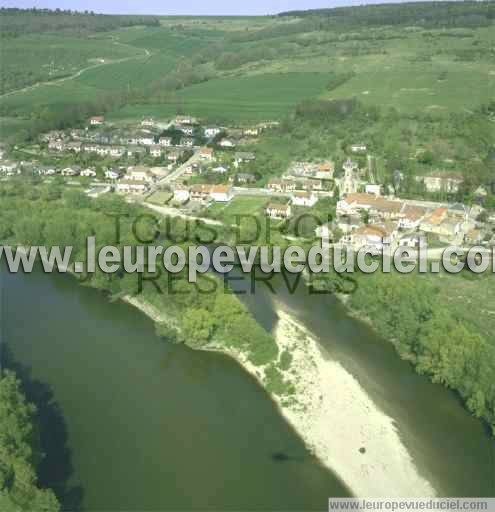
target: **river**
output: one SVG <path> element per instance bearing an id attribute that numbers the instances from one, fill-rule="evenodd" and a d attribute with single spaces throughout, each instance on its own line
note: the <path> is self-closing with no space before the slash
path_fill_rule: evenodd
<path id="1" fill-rule="evenodd" d="M 110 302 L 98 291 L 79 286 L 72 277 L 36 272 L 30 275 L 2 273 L 2 313 L 3 359 L 21 374 L 29 397 L 37 403 L 42 421 L 42 442 L 47 455 L 41 469 L 42 483 L 54 487 L 68 508 L 86 510 L 206 510 L 324 510 L 329 496 L 349 495 L 349 488 L 313 457 L 261 387 L 231 359 L 221 354 L 198 352 L 162 341 L 155 336 L 153 322 L 127 304 Z M 402 441 L 422 476 L 428 479 L 440 494 L 464 496 L 494 495 L 494 446 L 482 424 L 468 415 L 454 394 L 414 374 L 409 365 L 399 359 L 390 345 L 373 334 L 368 327 L 349 317 L 341 305 L 332 296 L 309 296 L 303 288 L 290 295 L 279 280 L 275 296 L 260 284 L 255 296 L 241 296 L 261 324 L 272 330 L 277 322 L 276 308 L 284 310 L 313 333 L 330 358 L 340 362 L 357 380 L 376 405 L 395 422 Z"/>

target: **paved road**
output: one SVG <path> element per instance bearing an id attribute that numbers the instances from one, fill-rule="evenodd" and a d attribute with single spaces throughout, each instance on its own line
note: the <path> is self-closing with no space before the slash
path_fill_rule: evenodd
<path id="1" fill-rule="evenodd" d="M 199 150 L 196 150 L 194 154 L 191 157 L 191 158 L 181 165 L 175 170 L 160 180 L 158 181 L 156 185 L 161 185 L 168 184 L 181 177 L 185 172 L 188 166 L 189 166 L 196 162 L 200 161 Z"/>

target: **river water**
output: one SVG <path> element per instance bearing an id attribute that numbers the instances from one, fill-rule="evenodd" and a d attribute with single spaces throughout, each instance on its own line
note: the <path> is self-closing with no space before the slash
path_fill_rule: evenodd
<path id="1" fill-rule="evenodd" d="M 239 365 L 221 354 L 198 352 L 161 341 L 155 336 L 152 322 L 129 305 L 109 302 L 100 292 L 79 286 L 72 277 L 36 272 L 30 275 L 1 273 L 2 304 L 1 317 L 4 362 L 21 374 L 29 397 L 38 405 L 42 426 L 42 443 L 47 455 L 41 469 L 42 483 L 55 488 L 67 508 L 86 510 L 325 510 L 328 497 L 350 494 L 337 475 L 322 467 L 279 413 L 271 399 Z M 275 296 L 265 287 L 259 285 L 255 296 L 241 296 L 261 324 L 271 330 L 276 324 L 276 308 L 282 308 L 313 333 L 327 353 L 353 374 L 375 403 L 394 420 L 402 440 L 419 471 L 442 494 L 464 496 L 494 495 L 494 445 L 482 424 L 468 415 L 454 394 L 414 374 L 408 364 L 399 360 L 390 345 L 377 337 L 369 328 L 348 316 L 341 305 L 331 296 L 309 296 L 303 287 L 291 295 L 279 279 Z"/>

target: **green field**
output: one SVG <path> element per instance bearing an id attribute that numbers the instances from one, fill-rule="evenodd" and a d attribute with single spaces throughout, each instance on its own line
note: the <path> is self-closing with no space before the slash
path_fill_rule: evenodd
<path id="1" fill-rule="evenodd" d="M 212 218 L 219 219 L 228 224 L 235 224 L 236 220 L 236 215 L 257 215 L 261 213 L 264 207 L 269 201 L 269 199 L 265 197 L 253 196 L 236 196 L 226 205 L 219 203 L 213 204 L 208 210 L 208 216 Z"/>
<path id="2" fill-rule="evenodd" d="M 301 100 L 319 95 L 323 91 L 328 80 L 328 73 L 283 73 L 281 74 L 268 74 L 212 80 L 204 83 L 190 86 L 176 93 L 168 103 L 153 105 L 135 105 L 127 107 L 113 115 L 114 119 L 130 118 L 153 113 L 158 116 L 166 117 L 175 114 L 179 107 L 193 115 L 215 119 L 232 121 L 239 120 L 263 120 L 280 119 L 289 113 Z"/>

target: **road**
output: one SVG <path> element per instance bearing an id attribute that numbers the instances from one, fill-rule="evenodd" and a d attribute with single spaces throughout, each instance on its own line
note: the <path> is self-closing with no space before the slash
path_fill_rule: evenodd
<path id="1" fill-rule="evenodd" d="M 85 67 L 81 69 L 74 74 L 56 79 L 40 82 L 15 90 L 0 95 L 0 99 L 2 99 L 9 96 L 26 92 L 33 90 L 41 86 L 47 86 L 58 85 L 64 82 L 78 78 L 84 73 L 92 69 L 95 69 L 107 65 L 116 64 L 138 59 L 149 58 L 152 54 L 147 48 L 141 48 L 144 50 L 144 54 L 131 56 L 115 60 L 110 60 Z M 113 44 L 129 47 L 135 49 L 139 49 L 127 44 L 116 41 L 113 41 Z"/>

